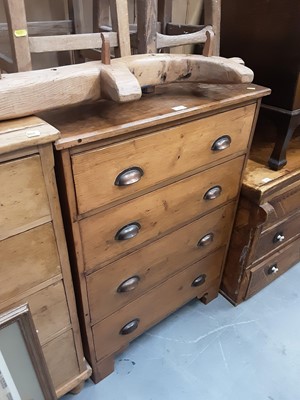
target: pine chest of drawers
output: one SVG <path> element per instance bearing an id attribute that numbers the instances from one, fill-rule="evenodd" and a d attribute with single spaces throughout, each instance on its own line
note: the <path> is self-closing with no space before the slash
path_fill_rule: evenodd
<path id="1" fill-rule="evenodd" d="M 289 149 L 289 164 L 280 171 L 272 171 L 266 165 L 270 153 L 272 149 L 272 143 L 264 143 L 260 141 L 253 146 L 251 153 L 251 157 L 248 161 L 236 218 L 224 271 L 221 288 L 224 295 L 234 304 L 238 304 L 254 295 L 295 264 L 300 261 L 300 209 L 299 205 L 300 193 L 300 137 L 296 137 L 292 142 Z"/>
<path id="2" fill-rule="evenodd" d="M 60 181 L 61 199 L 64 204 L 74 278 L 77 283 L 77 291 L 86 355 L 92 365 L 94 382 L 99 381 L 113 370 L 114 357 L 137 336 L 196 296 L 206 303 L 217 296 L 227 247 L 231 231 L 243 171 L 261 97 L 267 94 L 269 90 L 252 85 L 252 90 L 243 85 L 230 87 L 181 85 L 157 88 L 156 94 L 146 96 L 139 102 L 120 105 L 104 101 L 93 104 L 45 114 L 43 118 L 60 130 L 62 137 L 56 142 L 58 174 Z"/>
<path id="3" fill-rule="evenodd" d="M 1 278 L 0 301 L 0 311 L 3 312 L 25 303 L 29 304 L 51 377 L 58 397 L 77 387 L 89 377 L 90 371 L 84 359 L 67 250 L 56 186 L 52 143 L 59 137 L 59 131 L 35 117 L 29 117 L 0 123 L 0 185 L 1 189 L 0 214 L 0 249 L 1 259 L 0 270 Z"/>

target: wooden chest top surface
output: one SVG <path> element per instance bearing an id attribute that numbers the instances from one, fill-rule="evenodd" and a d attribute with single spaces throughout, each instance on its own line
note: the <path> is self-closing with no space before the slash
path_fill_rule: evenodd
<path id="1" fill-rule="evenodd" d="M 300 136 L 296 136 L 290 143 L 288 151 L 288 162 L 286 166 L 280 170 L 274 171 L 268 168 L 267 162 L 272 151 L 273 143 L 260 141 L 256 143 L 254 141 L 251 151 L 250 159 L 248 160 L 242 187 L 242 194 L 250 200 L 258 203 L 266 200 L 266 198 L 277 192 L 278 193 L 283 189 L 300 180 Z"/>
<path id="2" fill-rule="evenodd" d="M 156 88 L 155 94 L 144 95 L 141 100 L 135 102 L 119 104 L 104 100 L 79 106 L 71 107 L 41 114 L 42 118 L 60 130 L 62 137 L 56 141 L 56 148 L 60 150 L 126 134 L 126 133 L 154 127 L 158 124 L 166 126 L 180 120 L 202 116 L 244 104 L 254 102 L 259 98 L 269 94 L 271 90 L 255 85 L 218 85 L 174 84 Z"/>

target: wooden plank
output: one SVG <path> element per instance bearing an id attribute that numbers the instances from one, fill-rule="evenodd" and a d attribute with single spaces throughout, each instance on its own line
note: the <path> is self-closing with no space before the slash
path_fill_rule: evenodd
<path id="1" fill-rule="evenodd" d="M 197 32 L 205 28 L 205 25 L 192 25 L 180 24 L 168 23 L 167 25 L 166 34 L 169 35 L 175 35 L 192 33 Z"/>
<path id="2" fill-rule="evenodd" d="M 157 53 L 156 39 L 157 9 L 157 0 L 140 0 L 137 2 L 137 6 L 138 24 L 137 28 L 138 44 L 138 54 Z"/>
<path id="3" fill-rule="evenodd" d="M 80 34 L 87 33 L 88 31 L 85 23 L 84 12 L 84 2 L 81 0 L 68 0 L 69 6 L 69 10 L 71 18 L 71 20 L 73 20 L 74 27 L 74 31 L 76 34 Z"/>
<path id="4" fill-rule="evenodd" d="M 40 53 L 56 51 L 62 51 L 81 50 L 86 49 L 101 48 L 102 44 L 102 40 L 100 34 L 94 33 L 88 34 L 61 35 L 54 36 L 34 37 L 30 37 L 29 40 L 30 49 L 31 53 Z M 111 47 L 118 47 L 118 38 L 117 33 L 113 32 L 108 33 L 110 41 Z"/>
<path id="5" fill-rule="evenodd" d="M 116 101 L 124 102 L 139 98 L 138 94 L 137 81 L 141 87 L 176 82 L 221 83 L 225 84 L 240 83 L 250 83 L 253 78 L 253 72 L 245 66 L 221 57 L 208 57 L 196 55 L 155 54 L 131 56 L 112 60 L 110 65 L 104 65 L 97 61 L 81 64 L 16 74 L 5 74 L 0 81 L 0 120 L 13 118 L 28 115 L 53 108 L 65 106 L 102 98 L 100 82 L 110 84 L 105 86 L 105 94 Z M 125 75 L 131 81 L 126 83 L 126 91 L 118 86 L 118 82 L 123 85 Z M 131 72 L 132 76 L 126 71 L 126 67 Z"/>
<path id="6" fill-rule="evenodd" d="M 212 25 L 215 36 L 214 43 L 213 55 L 219 56 L 220 52 L 220 37 L 221 15 L 221 0 L 204 0 L 204 19 L 205 25 Z"/>
<path id="7" fill-rule="evenodd" d="M 58 20 L 56 21 L 47 21 L 27 22 L 28 33 L 30 37 L 31 36 L 43 35 L 45 36 L 54 34 L 57 35 L 63 34 L 67 34 L 72 32 L 72 20 Z M 4 23 L 0 23 L 0 38 L 4 34 L 6 34 L 8 30 L 8 24 Z"/>
<path id="8" fill-rule="evenodd" d="M 165 35 L 158 33 L 157 34 L 157 49 L 165 48 L 170 47 L 168 48 L 176 47 L 184 45 L 188 45 L 200 43 L 205 43 L 207 39 L 206 32 L 212 32 L 212 26 L 208 26 L 203 29 L 203 30 L 196 32 L 187 34 L 177 35 Z"/>
<path id="9" fill-rule="evenodd" d="M 24 0 L 4 0 L 5 11 L 7 18 L 9 34 L 11 44 L 13 59 L 15 66 L 15 70 L 19 71 L 28 71 L 32 69 L 31 57 L 29 49 L 26 14 Z"/>
<path id="10" fill-rule="evenodd" d="M 161 24 L 161 31 L 157 31 L 163 34 L 167 34 L 167 24 L 171 22 L 172 18 L 172 0 L 158 0 L 158 10 L 157 19 Z"/>
<path id="11" fill-rule="evenodd" d="M 129 30 L 129 25 L 128 6 L 127 1 L 121 0 L 109 0 L 110 4 L 112 25 L 112 29 L 118 33 L 118 37 L 119 47 L 115 51 L 116 57 L 122 57 L 131 55 L 130 39 Z"/>
<path id="12" fill-rule="evenodd" d="M 64 233 L 62 216 L 60 206 L 54 168 L 54 163 L 53 150 L 51 145 L 48 144 L 39 146 L 39 150 L 41 155 L 42 166 L 51 212 L 53 219 L 53 226 L 57 244 L 57 248 L 60 260 L 61 270 L 62 271 L 66 298 L 68 303 L 69 315 L 72 325 L 73 333 L 78 365 L 81 374 L 86 368 L 86 363 L 85 365 L 81 340 L 80 331 L 76 307 L 74 290 L 66 242 L 65 233 Z"/>
<path id="13" fill-rule="evenodd" d="M 99 32 L 100 26 L 105 25 L 109 25 L 110 21 L 110 4 L 109 0 L 93 0 L 93 31 L 95 32 Z"/>

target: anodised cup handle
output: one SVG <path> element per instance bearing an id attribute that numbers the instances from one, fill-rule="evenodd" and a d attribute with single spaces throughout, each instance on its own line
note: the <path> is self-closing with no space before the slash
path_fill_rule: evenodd
<path id="1" fill-rule="evenodd" d="M 213 233 L 209 233 L 207 234 L 200 239 L 197 244 L 198 247 L 203 247 L 207 246 L 212 243 L 214 238 L 214 234 Z"/>
<path id="2" fill-rule="evenodd" d="M 213 200 L 220 196 L 222 192 L 222 190 L 221 186 L 218 185 L 211 188 L 205 193 L 204 198 L 206 200 Z"/>
<path id="3" fill-rule="evenodd" d="M 134 238 L 139 232 L 141 228 L 141 225 L 138 223 L 136 222 L 123 226 L 115 235 L 115 240 L 121 241 L 126 240 L 128 240 Z"/>
<path id="4" fill-rule="evenodd" d="M 232 141 L 230 136 L 228 135 L 224 135 L 220 137 L 213 143 L 213 144 L 211 148 L 212 151 L 221 151 L 226 149 L 230 147 Z"/>
<path id="5" fill-rule="evenodd" d="M 144 171 L 139 167 L 132 167 L 123 171 L 116 177 L 114 185 L 119 186 L 128 186 L 137 183 L 141 179 L 144 174 Z"/>
<path id="6" fill-rule="evenodd" d="M 205 283 L 206 279 L 206 275 L 204 274 L 202 274 L 195 279 L 194 280 L 191 285 L 191 286 L 196 287 L 200 286 Z"/>
<path id="7" fill-rule="evenodd" d="M 123 293 L 133 291 L 138 286 L 140 279 L 140 277 L 138 276 L 132 276 L 120 284 L 117 290 L 118 293 Z"/>
<path id="8" fill-rule="evenodd" d="M 137 317 L 136 319 L 132 320 L 122 327 L 119 333 L 121 334 L 119 335 L 127 335 L 131 333 L 137 329 L 140 321 Z"/>

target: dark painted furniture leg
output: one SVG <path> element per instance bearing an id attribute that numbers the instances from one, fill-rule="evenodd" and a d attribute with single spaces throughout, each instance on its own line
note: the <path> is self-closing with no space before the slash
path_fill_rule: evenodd
<path id="1" fill-rule="evenodd" d="M 277 136 L 274 148 L 270 158 L 268 162 L 269 167 L 274 170 L 279 170 L 284 167 L 287 163 L 286 156 L 286 151 L 290 141 L 296 129 L 300 124 L 300 114 L 296 115 L 292 115 L 280 113 L 276 113 L 276 118 Z"/>

